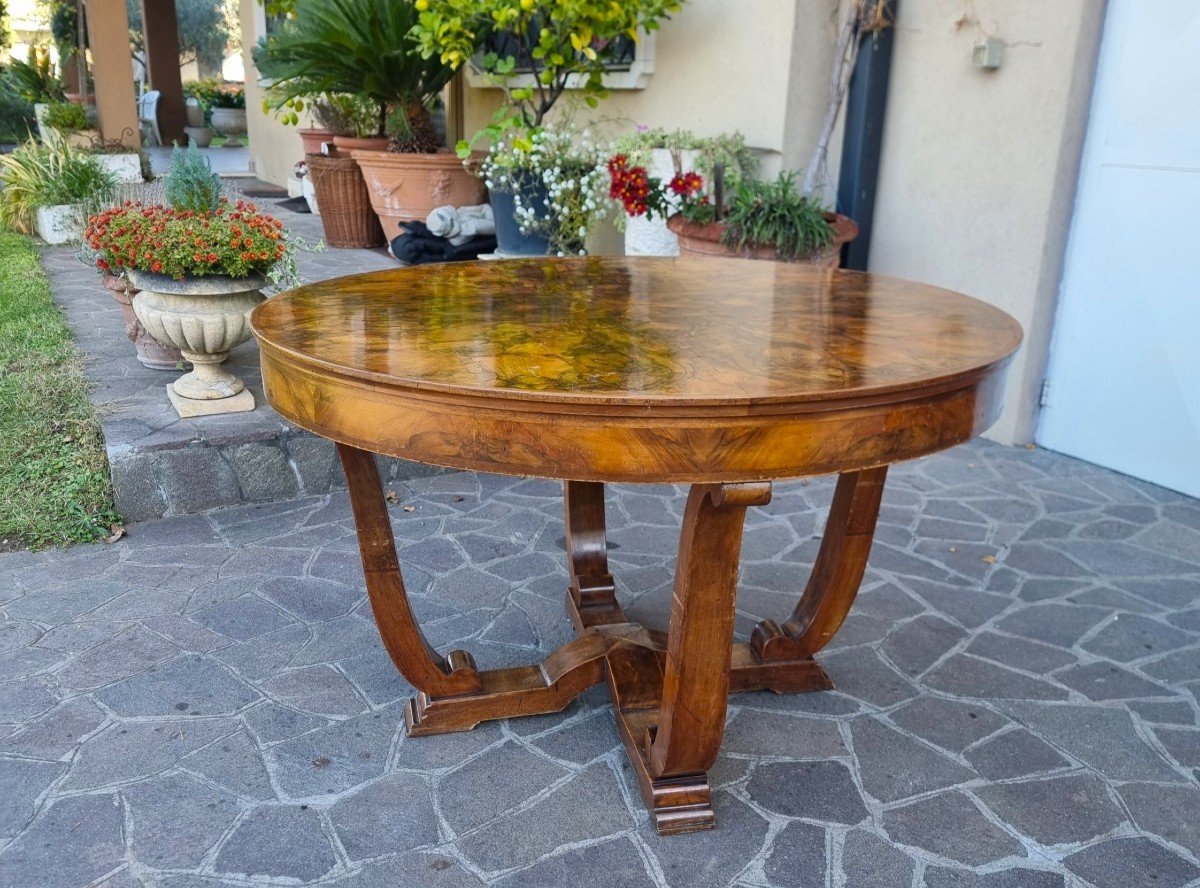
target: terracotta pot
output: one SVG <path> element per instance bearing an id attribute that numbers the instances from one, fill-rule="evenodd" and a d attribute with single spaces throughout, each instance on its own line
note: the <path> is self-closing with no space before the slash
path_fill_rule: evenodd
<path id="1" fill-rule="evenodd" d="M 335 134 L 329 130 L 317 128 L 300 128 L 298 132 L 302 140 L 304 154 L 321 154 L 322 145 L 335 140 Z"/>
<path id="2" fill-rule="evenodd" d="M 334 135 L 333 140 L 335 147 L 344 151 L 352 151 L 357 150 L 382 152 L 386 150 L 389 140 L 385 137 L 355 137 L 339 135 Z"/>
<path id="3" fill-rule="evenodd" d="M 731 257 L 773 261 L 778 261 L 774 244 L 750 248 L 738 249 L 721 243 L 726 227 L 725 221 L 703 224 L 686 221 L 681 215 L 674 215 L 668 221 L 668 227 L 679 239 L 680 255 Z M 841 246 L 853 240 L 858 234 L 858 227 L 850 218 L 839 214 L 825 213 L 833 229 L 833 240 L 825 249 L 812 256 L 787 261 L 812 264 L 827 268 L 837 268 L 840 263 Z"/>
<path id="4" fill-rule="evenodd" d="M 175 370 L 179 368 L 182 358 L 180 350 L 172 346 L 163 345 L 153 338 L 137 318 L 132 306 L 132 298 L 139 291 L 126 281 L 123 276 L 104 273 L 102 277 L 103 284 L 120 307 L 126 324 L 125 329 L 126 335 L 135 345 L 138 360 L 142 365 L 152 369 Z"/>
<path id="5" fill-rule="evenodd" d="M 462 160 L 449 150 L 431 154 L 364 151 L 355 150 L 350 153 L 360 166 L 373 207 L 389 241 L 399 235 L 401 221 L 425 220 L 433 209 L 442 206 L 461 207 L 485 203 L 486 189 L 483 182 L 464 168 Z"/>

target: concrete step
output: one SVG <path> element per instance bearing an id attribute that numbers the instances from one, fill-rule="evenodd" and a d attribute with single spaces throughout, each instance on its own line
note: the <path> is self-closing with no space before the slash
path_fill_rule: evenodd
<path id="1" fill-rule="evenodd" d="M 181 419 L 169 403 L 165 387 L 182 371 L 148 369 L 138 362 L 119 307 L 102 285 L 97 272 L 79 260 L 74 247 L 44 248 L 41 255 L 56 301 L 65 308 L 68 322 L 85 357 L 85 371 L 93 383 L 91 398 L 100 411 L 117 508 L 131 522 L 246 503 L 272 502 L 325 493 L 345 484 L 333 444 L 287 422 L 270 408 L 263 395 L 256 343 L 245 343 L 232 352 L 226 366 L 245 381 L 255 398 L 257 408 L 250 412 Z M 328 250 L 301 254 L 297 264 L 308 281 L 396 266 L 383 251 Z M 384 481 L 404 480 L 439 473 L 438 469 L 400 460 L 380 460 Z M 285 224 L 312 245 L 320 241 L 320 222 L 312 217 L 282 212 Z"/>

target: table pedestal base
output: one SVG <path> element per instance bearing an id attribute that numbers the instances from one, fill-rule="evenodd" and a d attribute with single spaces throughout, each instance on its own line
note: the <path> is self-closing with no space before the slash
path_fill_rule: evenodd
<path id="1" fill-rule="evenodd" d="M 762 689 L 782 693 L 832 689 L 832 682 L 812 656 L 834 636 L 847 614 L 865 570 L 886 470 L 872 469 L 840 476 L 816 564 L 795 611 L 782 625 L 766 619 L 756 627 L 748 644 L 733 644 L 734 602 L 745 509 L 770 502 L 770 483 L 693 485 L 684 516 L 668 632 L 664 633 L 627 621 L 615 596 L 615 585 L 608 569 L 602 483 L 565 482 L 565 505 L 571 584 L 565 605 L 579 636 L 536 665 L 479 671 L 468 653 L 456 650 L 443 658 L 426 641 L 410 609 L 400 572 L 387 511 L 372 454 L 339 444 L 357 527 L 368 591 L 382 639 L 398 670 L 420 691 L 405 710 L 409 735 L 420 736 L 469 730 L 485 720 L 559 712 L 586 688 L 607 681 L 617 725 L 657 831 L 664 834 L 711 828 L 715 822 L 707 772 L 716 759 L 723 734 L 728 694 Z"/>

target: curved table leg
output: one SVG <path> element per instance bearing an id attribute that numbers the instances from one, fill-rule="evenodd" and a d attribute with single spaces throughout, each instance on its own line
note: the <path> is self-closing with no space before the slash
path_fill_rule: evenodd
<path id="1" fill-rule="evenodd" d="M 716 759 L 722 739 L 729 691 L 736 585 L 745 509 L 770 502 L 770 483 L 693 485 L 687 502 L 678 558 L 665 656 L 646 649 L 619 648 L 608 656 L 608 674 L 618 725 L 638 777 L 645 803 L 660 834 L 711 828 L 715 824 L 707 772 Z"/>
<path id="2" fill-rule="evenodd" d="M 780 692 L 829 688 L 833 686 L 812 658 L 834 637 L 850 610 L 863 577 L 872 543 L 887 470 L 885 466 L 839 476 L 820 549 L 807 585 L 792 615 L 781 625 L 772 620 L 764 620 L 754 628 L 748 652 L 735 653 L 735 661 L 744 662 L 739 689 L 767 687 Z"/>
<path id="3" fill-rule="evenodd" d="M 603 680 L 604 656 L 618 647 L 659 649 L 663 645 L 655 633 L 623 622 L 598 628 L 557 649 L 539 665 L 479 671 L 468 653 L 455 650 L 443 659 L 424 638 L 410 607 L 399 567 L 392 530 L 374 458 L 369 452 L 341 444 L 337 445 L 345 471 L 371 605 L 384 645 L 400 673 L 419 691 L 406 710 L 407 731 L 413 736 L 470 730 L 484 720 L 560 711 L 585 689 Z"/>
<path id="4" fill-rule="evenodd" d="M 397 669 L 410 684 L 428 694 L 442 696 L 475 693 L 481 688 L 478 672 L 470 655 L 462 651 L 454 651 L 446 658 L 442 658 L 425 639 L 411 610 L 400 570 L 390 521 L 374 457 L 371 453 L 343 444 L 337 444 L 346 478 L 370 602 L 383 643 Z"/>
<path id="5" fill-rule="evenodd" d="M 615 595 L 615 582 L 608 568 L 604 492 L 604 484 L 596 482 L 566 481 L 564 485 L 564 509 L 567 559 L 570 576 L 569 595 L 574 605 L 567 610 L 578 617 L 577 629 L 581 630 L 589 626 L 621 622 L 625 619 Z"/>

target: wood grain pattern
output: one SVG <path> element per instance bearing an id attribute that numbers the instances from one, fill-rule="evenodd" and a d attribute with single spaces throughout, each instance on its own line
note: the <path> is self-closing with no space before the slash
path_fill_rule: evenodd
<path id="1" fill-rule="evenodd" d="M 260 345 L 267 398 L 289 420 L 320 435 L 381 453 L 457 468 L 573 480 L 723 482 L 763 480 L 873 467 L 961 443 L 994 422 L 1001 408 L 1002 370 L 1021 339 L 1018 326 L 1003 312 L 959 294 L 877 276 L 740 260 L 590 259 L 435 265 L 317 283 L 274 298 L 258 308 L 251 320 Z"/>
<path id="2" fill-rule="evenodd" d="M 797 660 L 810 658 L 833 638 L 849 612 L 864 574 L 872 542 L 887 470 L 885 466 L 869 470 L 844 474 L 839 477 L 818 555 L 806 587 L 792 615 L 781 626 L 770 620 L 762 621 L 754 630 L 750 645 L 761 660 Z"/>
<path id="3" fill-rule="evenodd" d="M 604 484 L 592 482 L 567 481 L 564 485 L 564 501 L 567 557 L 570 576 L 569 592 L 585 625 L 591 625 L 593 613 L 599 623 L 622 623 L 624 618 L 615 596 L 615 582 L 608 569 L 604 495 Z"/>
<path id="4" fill-rule="evenodd" d="M 866 567 L 888 465 L 966 441 L 993 422 L 1000 410 L 1005 368 L 1021 338 L 1009 316 L 967 297 L 903 281 L 805 266 L 735 260 L 589 259 L 428 266 L 323 282 L 271 299 L 253 313 L 268 399 L 287 420 L 338 442 L 350 494 L 371 605 L 384 644 L 398 670 L 419 690 L 405 714 L 413 736 L 468 730 L 486 720 L 560 711 L 583 690 L 603 680 L 609 686 L 616 722 L 655 826 L 661 834 L 711 828 L 715 821 L 707 773 L 720 749 L 729 692 L 761 690 L 788 693 L 833 687 L 814 655 L 835 635 L 849 611 Z M 442 657 L 424 638 L 408 603 L 373 452 L 466 469 L 563 479 L 569 585 L 565 606 L 578 636 L 536 665 L 481 671 L 463 650 Z M 840 474 L 817 562 L 790 618 L 759 623 L 748 645 L 732 643 L 736 580 L 745 510 L 768 501 L 772 479 L 827 473 Z M 689 481 L 668 632 L 627 622 L 607 558 L 603 483 Z"/>

